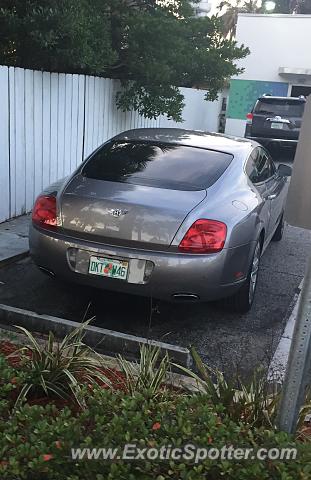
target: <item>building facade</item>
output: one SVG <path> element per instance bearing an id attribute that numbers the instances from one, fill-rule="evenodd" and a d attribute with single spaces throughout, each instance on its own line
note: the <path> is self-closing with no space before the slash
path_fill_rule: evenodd
<path id="1" fill-rule="evenodd" d="M 230 85 L 226 124 L 226 133 L 233 135 L 244 136 L 246 116 L 252 108 L 257 98 L 265 93 L 280 96 L 295 96 L 311 94 L 311 15 L 269 15 L 239 14 L 236 37 L 238 44 L 243 44 L 250 48 L 250 54 L 238 63 L 244 70 L 243 74 L 231 80 Z"/>

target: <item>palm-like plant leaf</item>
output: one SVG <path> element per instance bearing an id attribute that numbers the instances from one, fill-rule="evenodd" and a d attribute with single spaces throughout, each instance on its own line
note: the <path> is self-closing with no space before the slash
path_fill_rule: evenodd
<path id="1" fill-rule="evenodd" d="M 190 348 L 198 374 L 182 366 L 175 364 L 174 365 L 196 381 L 200 387 L 200 392 L 209 396 L 211 403 L 215 406 L 223 405 L 225 408 L 225 412 L 235 420 L 244 422 L 251 425 L 264 425 L 272 426 L 276 415 L 277 406 L 279 401 L 279 394 L 269 394 L 266 376 L 263 372 L 255 372 L 252 379 L 248 384 L 244 384 L 237 378 L 235 382 L 227 382 L 222 372 L 213 369 L 204 363 L 194 348 Z"/>
<path id="2" fill-rule="evenodd" d="M 233 5 L 231 1 L 225 0 L 219 4 L 218 9 L 218 13 L 225 11 L 218 16 L 222 22 L 222 27 L 223 35 L 231 39 L 235 37 L 236 31 L 237 22 L 239 13 L 261 13 L 264 11 L 264 7 L 256 0 L 237 0 Z"/>
<path id="3" fill-rule="evenodd" d="M 60 343 L 55 342 L 55 338 L 52 332 L 50 332 L 47 340 L 42 346 L 28 330 L 23 327 L 16 327 L 26 335 L 30 345 L 22 348 L 17 351 L 21 359 L 21 367 L 26 373 L 27 380 L 22 389 L 17 400 L 16 405 L 18 405 L 32 393 L 36 393 L 40 392 L 47 396 L 57 396 L 65 399 L 69 399 L 73 397 L 80 406 L 85 405 L 81 397 L 82 387 L 86 380 L 90 384 L 99 381 L 111 387 L 111 383 L 101 370 L 104 368 L 101 356 L 82 342 L 84 327 L 90 322 L 86 322 L 68 334 Z"/>
<path id="4" fill-rule="evenodd" d="M 114 376 L 117 384 L 122 386 L 131 396 L 138 392 L 148 391 L 151 396 L 156 396 L 160 393 L 170 368 L 170 361 L 167 352 L 160 361 L 160 349 L 149 344 L 143 344 L 140 348 L 140 357 L 139 362 L 130 362 L 120 356 L 117 357 L 119 369 L 121 373 L 121 377 L 113 371 L 111 371 L 112 376 Z"/>

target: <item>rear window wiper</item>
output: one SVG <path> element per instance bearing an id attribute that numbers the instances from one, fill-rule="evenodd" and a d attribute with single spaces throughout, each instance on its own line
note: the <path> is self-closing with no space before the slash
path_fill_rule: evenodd
<path id="1" fill-rule="evenodd" d="M 259 110 L 261 111 L 256 111 L 253 113 L 258 114 L 267 114 L 272 115 L 275 113 L 272 111 Z"/>

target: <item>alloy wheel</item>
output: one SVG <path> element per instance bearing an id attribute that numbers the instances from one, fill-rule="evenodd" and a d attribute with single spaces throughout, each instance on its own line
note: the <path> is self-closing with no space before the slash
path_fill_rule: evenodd
<path id="1" fill-rule="evenodd" d="M 259 266 L 260 261 L 261 251 L 260 243 L 258 242 L 255 249 L 252 265 L 250 274 L 249 291 L 249 303 L 252 304 L 256 288 L 258 276 Z"/>

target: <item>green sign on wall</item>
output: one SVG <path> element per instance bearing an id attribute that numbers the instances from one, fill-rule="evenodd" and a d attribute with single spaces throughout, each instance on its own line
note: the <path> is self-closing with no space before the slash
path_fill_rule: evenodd
<path id="1" fill-rule="evenodd" d="M 230 85 L 229 98 L 229 102 L 227 114 L 227 118 L 240 119 L 245 119 L 248 112 L 250 112 L 257 98 L 266 93 L 276 96 L 287 96 L 288 90 L 288 84 L 281 82 L 271 82 L 251 80 L 231 80 Z"/>

